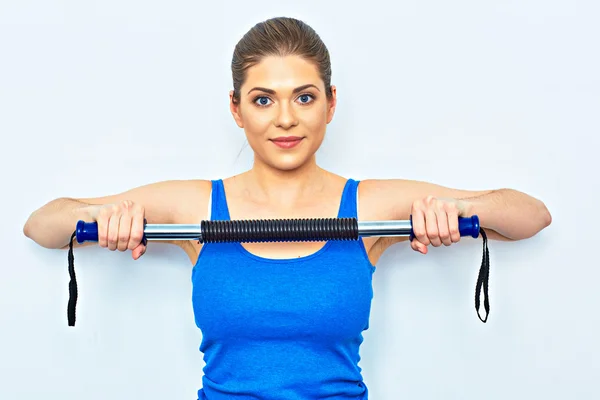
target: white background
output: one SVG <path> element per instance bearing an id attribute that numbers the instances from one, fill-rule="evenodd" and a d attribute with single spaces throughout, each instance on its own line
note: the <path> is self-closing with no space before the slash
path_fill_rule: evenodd
<path id="1" fill-rule="evenodd" d="M 234 45 L 253 24 L 273 16 L 299 17 L 315 28 L 330 49 L 340 104 L 317 160 L 324 167 L 351 178 L 411 178 L 467 189 L 515 188 L 542 199 L 553 214 L 553 224 L 535 238 L 516 243 L 491 242 L 491 314 L 487 324 L 480 323 L 474 309 L 474 289 L 481 258 L 481 240 L 466 239 L 454 247 L 433 249 L 427 257 L 414 252 L 405 244 L 394 245 L 380 260 L 375 276 L 371 323 L 361 350 L 363 374 L 373 399 L 587 399 L 600 396 L 597 384 L 600 360 L 597 239 L 598 235 L 600 72 L 600 7 L 595 1 L 477 1 L 361 2 L 133 1 L 56 1 L 2 0 L 0 7 L 0 118 L 3 228 L 0 286 L 0 399 L 196 399 L 202 372 L 201 335 L 194 324 L 191 303 L 190 264 L 185 254 L 174 247 L 154 244 L 140 261 L 133 261 L 130 255 L 91 247 L 75 251 L 80 294 L 76 327 L 67 327 L 67 252 L 40 248 L 21 233 L 29 213 L 56 197 L 97 197 L 162 179 L 223 178 L 251 168 L 252 152 L 228 111 L 228 92 L 232 86 L 229 66 Z"/>

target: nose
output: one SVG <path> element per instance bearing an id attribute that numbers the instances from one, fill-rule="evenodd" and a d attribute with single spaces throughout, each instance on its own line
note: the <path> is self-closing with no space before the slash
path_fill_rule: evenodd
<path id="1" fill-rule="evenodd" d="M 285 129 L 290 129 L 298 124 L 297 118 L 292 106 L 285 102 L 281 102 L 275 121 L 275 126 Z"/>

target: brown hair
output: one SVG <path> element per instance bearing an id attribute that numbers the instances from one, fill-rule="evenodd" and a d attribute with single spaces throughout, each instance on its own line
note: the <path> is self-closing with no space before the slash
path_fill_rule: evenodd
<path id="1" fill-rule="evenodd" d="M 234 89 L 233 100 L 237 103 L 240 99 L 240 89 L 246 78 L 246 70 L 261 61 L 264 56 L 280 56 L 297 55 L 315 63 L 319 71 L 320 76 L 325 85 L 327 99 L 331 98 L 331 67 L 328 49 L 314 29 L 303 22 L 294 18 L 278 17 L 258 23 L 245 34 L 235 47 L 231 65 Z"/>

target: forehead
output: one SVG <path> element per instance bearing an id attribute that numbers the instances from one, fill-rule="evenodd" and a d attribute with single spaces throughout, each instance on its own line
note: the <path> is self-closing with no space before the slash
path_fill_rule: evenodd
<path id="1" fill-rule="evenodd" d="M 314 63 L 306 60 L 298 56 L 287 56 L 283 57 L 275 56 L 269 56 L 262 59 L 262 61 L 248 69 L 244 86 L 251 87 L 259 86 L 277 90 L 277 88 L 284 89 L 288 88 L 292 89 L 299 86 L 311 83 L 321 87 L 322 85 L 318 69 Z"/>

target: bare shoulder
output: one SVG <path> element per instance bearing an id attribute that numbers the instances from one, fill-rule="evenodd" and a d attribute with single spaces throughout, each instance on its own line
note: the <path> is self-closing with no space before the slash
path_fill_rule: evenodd
<path id="1" fill-rule="evenodd" d="M 212 185 L 211 181 L 207 180 L 181 180 L 179 181 L 171 181 L 170 185 L 172 190 L 172 194 L 177 198 L 173 200 L 173 224 L 198 224 L 203 220 L 207 220 L 209 216 L 209 208 Z M 194 240 L 175 240 L 166 242 L 180 247 L 187 255 L 192 265 L 194 265 L 200 252 L 202 245 Z"/>
<path id="2" fill-rule="evenodd" d="M 406 196 L 400 195 L 410 187 L 410 181 L 394 179 L 367 179 L 361 181 L 358 188 L 359 202 L 359 215 L 361 220 L 387 220 L 396 218 L 398 208 L 402 207 L 407 201 Z"/>
<path id="3" fill-rule="evenodd" d="M 382 213 L 384 215 L 386 213 L 379 210 L 378 203 L 378 197 L 382 195 L 381 187 L 378 180 L 372 179 L 368 179 L 359 181 L 358 190 L 358 216 L 359 220 L 378 220 L 383 219 Z"/>
<path id="4" fill-rule="evenodd" d="M 195 224 L 208 218 L 208 206 L 212 188 L 212 184 L 210 180 L 186 180 L 170 181 L 169 196 L 172 197 L 172 203 L 174 206 L 173 213 L 174 211 L 173 223 L 178 224 Z"/>
<path id="5" fill-rule="evenodd" d="M 169 213 L 171 217 L 170 223 L 177 224 L 198 224 L 209 217 L 209 207 L 212 188 L 212 184 L 210 180 L 192 179 L 194 180 L 173 180 L 163 182 L 162 186 L 160 190 L 161 196 L 165 196 L 165 203 L 170 208 Z M 203 245 L 194 240 L 166 240 L 161 242 L 174 245 L 180 247 L 187 255 L 193 266 Z"/>

